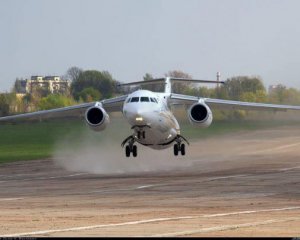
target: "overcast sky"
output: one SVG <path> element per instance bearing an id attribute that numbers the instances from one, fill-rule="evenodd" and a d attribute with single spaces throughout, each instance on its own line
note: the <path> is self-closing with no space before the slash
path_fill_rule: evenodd
<path id="1" fill-rule="evenodd" d="M 217 70 L 221 72 L 223 79 L 240 75 L 260 75 L 266 85 L 282 83 L 289 87 L 300 88 L 300 13 L 300 0 L 294 0 L 103 0 L 0 0 L 0 91 L 9 91 L 16 78 L 29 77 L 33 75 L 63 75 L 71 65 L 85 69 L 108 70 L 116 80 L 125 82 L 141 80 L 145 73 L 150 73 L 155 77 L 161 77 L 170 70 L 181 70 L 190 74 L 195 78 L 206 79 L 215 79 Z"/>

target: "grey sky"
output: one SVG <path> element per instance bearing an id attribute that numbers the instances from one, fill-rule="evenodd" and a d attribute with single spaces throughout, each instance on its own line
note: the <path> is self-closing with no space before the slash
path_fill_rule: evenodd
<path id="1" fill-rule="evenodd" d="M 28 77 L 32 75 L 63 75 L 69 67 L 76 66 L 86 69 L 108 70 L 116 80 L 127 82 L 141 80 L 146 71 L 158 78 L 170 70 L 181 70 L 190 74 L 196 78 L 215 79 L 216 72 L 220 71 L 223 79 L 239 75 L 258 75 L 262 77 L 266 86 L 271 84 L 282 83 L 290 87 L 300 88 L 299 68 L 300 64 L 300 0 L 118 0 L 6 0 L 0 0 L 0 91 L 9 91 L 16 77 Z"/>

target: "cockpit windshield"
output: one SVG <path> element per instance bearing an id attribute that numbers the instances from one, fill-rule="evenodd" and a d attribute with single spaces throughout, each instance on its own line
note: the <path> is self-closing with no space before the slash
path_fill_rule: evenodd
<path id="1" fill-rule="evenodd" d="M 131 100 L 131 102 L 139 102 L 139 97 L 132 97 Z"/>
<path id="2" fill-rule="evenodd" d="M 148 97 L 142 96 L 144 97 L 133 97 L 128 99 L 127 102 L 127 103 L 130 102 L 149 102 L 158 103 L 158 102 L 156 98 Z"/>
<path id="3" fill-rule="evenodd" d="M 149 97 L 141 97 L 141 102 L 149 102 Z"/>
<path id="4" fill-rule="evenodd" d="M 151 102 L 158 103 L 156 99 L 151 97 L 151 99 L 150 97 Z"/>

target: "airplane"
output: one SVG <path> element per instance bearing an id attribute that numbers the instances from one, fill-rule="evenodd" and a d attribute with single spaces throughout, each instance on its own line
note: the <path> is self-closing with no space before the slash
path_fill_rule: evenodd
<path id="1" fill-rule="evenodd" d="M 189 144 L 188 140 L 181 135 L 180 126 L 171 109 L 173 105 L 184 105 L 188 107 L 187 113 L 190 123 L 198 127 L 208 127 L 212 124 L 213 116 L 211 108 L 223 109 L 266 110 L 280 111 L 293 110 L 300 110 L 300 106 L 259 103 L 237 101 L 207 98 L 202 97 L 178 94 L 172 92 L 172 82 L 225 84 L 225 81 L 202 80 L 168 77 L 146 81 L 142 81 L 120 84 L 120 86 L 129 86 L 151 84 L 164 83 L 164 92 L 155 92 L 140 89 L 128 94 L 113 98 L 95 102 L 81 104 L 73 106 L 8 116 L 0 117 L 0 122 L 9 122 L 39 120 L 54 118 L 74 116 L 83 116 L 89 128 L 97 132 L 102 131 L 109 125 L 110 118 L 108 113 L 115 112 L 121 112 L 130 125 L 133 133 L 124 140 L 121 145 L 125 150 L 126 157 L 137 156 L 137 143 L 144 146 L 157 150 L 169 148 L 173 146 L 173 152 L 175 156 L 181 155 L 185 155 L 186 151 L 185 144 Z"/>

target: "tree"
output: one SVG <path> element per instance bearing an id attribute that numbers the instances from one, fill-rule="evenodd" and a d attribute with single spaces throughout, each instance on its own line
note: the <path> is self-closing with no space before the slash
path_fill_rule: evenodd
<path id="1" fill-rule="evenodd" d="M 78 94 L 78 98 L 83 100 L 84 102 L 88 102 L 97 101 L 101 98 L 101 94 L 98 90 L 93 88 L 94 87 L 88 87 L 90 88 L 86 88 L 83 90 Z"/>
<path id="2" fill-rule="evenodd" d="M 145 89 L 156 92 L 163 92 L 164 90 L 165 83 L 164 85 L 164 83 L 160 83 L 156 82 L 158 83 L 150 83 L 143 86 L 143 89 Z M 154 78 L 151 73 L 146 73 L 144 77 L 143 78 L 144 81 L 149 81 L 154 79 Z"/>
<path id="3" fill-rule="evenodd" d="M 10 109 L 9 99 L 7 98 L 7 94 L 3 94 L 5 93 L 1 94 L 0 95 L 0 116 L 5 116 L 9 114 L 9 107 Z"/>
<path id="4" fill-rule="evenodd" d="M 239 77 L 234 77 L 226 80 L 225 84 L 220 88 L 224 88 L 227 93 L 228 98 L 234 100 L 240 100 L 243 93 L 248 92 L 256 93 L 258 91 L 266 91 L 261 79 L 258 77 L 238 76 Z"/>
<path id="5" fill-rule="evenodd" d="M 289 104 L 299 105 L 300 103 L 300 91 L 294 88 L 288 88 L 290 89 L 286 89 L 285 100 L 284 98 L 284 103 Z"/>
<path id="6" fill-rule="evenodd" d="M 297 105 L 300 104 L 300 91 L 294 88 L 289 88 L 289 89 L 285 86 L 281 84 L 279 84 L 269 92 L 269 101 L 273 103 L 286 104 L 293 104 Z"/>
<path id="7" fill-rule="evenodd" d="M 75 66 L 74 66 L 72 67 L 71 67 L 68 69 L 66 75 L 65 73 L 65 78 L 72 81 L 72 82 L 75 81 L 76 81 L 76 80 L 80 75 L 83 71 L 83 70 Z"/>
<path id="8" fill-rule="evenodd" d="M 285 86 L 281 84 L 278 85 L 273 89 L 269 92 L 269 98 L 270 102 L 275 103 L 282 103 L 284 102 L 284 98 L 286 97 L 284 97 L 286 90 L 286 86 Z"/>
<path id="9" fill-rule="evenodd" d="M 256 76 L 253 77 L 249 76 L 236 76 L 238 77 L 233 77 L 226 80 L 224 85 L 218 88 L 215 88 L 215 93 L 210 97 L 217 98 L 235 100 L 239 101 L 254 102 L 267 102 L 267 94 L 261 78 Z M 246 117 L 249 113 L 243 110 L 237 110 L 231 111 L 222 112 L 227 119 L 241 119 Z"/>
<path id="10" fill-rule="evenodd" d="M 3 93 L 1 94 L 0 95 L 0 115 L 3 116 L 7 115 L 11 113 L 16 112 L 16 94 L 14 93 Z"/>
<path id="11" fill-rule="evenodd" d="M 38 106 L 40 110 L 47 110 L 55 108 L 65 107 L 68 106 L 75 105 L 76 103 L 73 98 L 57 94 L 51 94 L 46 97 L 44 97 L 39 101 Z"/>
<path id="12" fill-rule="evenodd" d="M 79 94 L 82 91 L 86 88 L 92 87 L 93 88 L 97 90 L 101 93 L 101 97 L 105 98 L 109 98 L 113 96 L 113 95 L 116 91 L 116 87 L 117 82 L 114 80 L 109 72 L 105 71 L 102 72 L 94 70 L 86 70 L 88 71 L 81 72 L 78 77 L 78 78 L 73 81 L 71 85 L 71 90 L 72 94 L 76 100 L 78 100 Z"/>
<path id="13" fill-rule="evenodd" d="M 189 88 L 188 87 L 185 91 L 185 94 L 190 95 L 201 97 L 209 97 L 209 98 L 213 97 L 215 93 L 215 89 L 206 87 L 204 86 L 198 88 L 197 87 Z"/>
<path id="14" fill-rule="evenodd" d="M 267 102 L 267 92 L 263 90 L 257 90 L 255 96 L 256 97 L 255 102 L 259 102 L 263 103 Z"/>
<path id="15" fill-rule="evenodd" d="M 14 84 L 12 91 L 18 93 L 25 93 L 26 91 L 26 84 L 25 80 L 19 79 L 17 78 Z"/>
<path id="16" fill-rule="evenodd" d="M 143 78 L 144 81 L 146 81 L 154 79 L 152 75 L 150 73 L 146 73 L 144 77 Z"/>

